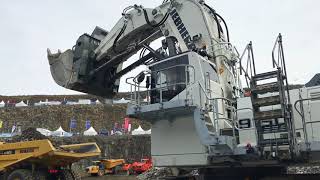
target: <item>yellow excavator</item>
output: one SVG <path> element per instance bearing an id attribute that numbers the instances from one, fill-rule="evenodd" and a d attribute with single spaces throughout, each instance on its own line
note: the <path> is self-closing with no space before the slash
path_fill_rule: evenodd
<path id="1" fill-rule="evenodd" d="M 63 145 L 55 148 L 49 140 L 45 139 L 46 140 L 39 140 L 10 143 L 0 143 L 0 179 L 13 180 L 76 180 L 81 178 L 73 171 L 72 172 L 71 166 L 73 163 L 85 158 L 95 157 L 100 155 L 101 151 L 96 143 L 90 143 L 67 145 Z"/>

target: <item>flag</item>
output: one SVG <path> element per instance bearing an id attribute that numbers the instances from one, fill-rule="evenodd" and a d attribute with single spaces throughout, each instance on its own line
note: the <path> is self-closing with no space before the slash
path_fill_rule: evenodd
<path id="1" fill-rule="evenodd" d="M 91 123 L 89 119 L 87 119 L 85 125 L 86 129 L 89 129 L 91 127 Z"/>
<path id="2" fill-rule="evenodd" d="M 1 129 L 3 125 L 3 121 L 1 120 L 0 120 L 0 127 Z"/>
<path id="3" fill-rule="evenodd" d="M 132 127 L 132 125 L 130 123 L 128 126 L 128 132 L 130 132 Z"/>
<path id="4" fill-rule="evenodd" d="M 130 119 L 129 118 L 125 118 L 124 125 L 124 129 L 127 130 L 128 130 L 129 122 L 130 124 Z"/>
<path id="5" fill-rule="evenodd" d="M 76 119 L 71 119 L 70 122 L 70 129 L 75 129 L 77 125 Z"/>
<path id="6" fill-rule="evenodd" d="M 16 128 L 16 127 L 15 123 L 12 127 L 11 133 L 15 132 Z"/>

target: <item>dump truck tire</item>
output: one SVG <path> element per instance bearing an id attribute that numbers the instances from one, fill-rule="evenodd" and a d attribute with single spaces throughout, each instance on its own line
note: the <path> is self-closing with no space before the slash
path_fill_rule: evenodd
<path id="1" fill-rule="evenodd" d="M 73 170 L 70 170 L 74 178 L 74 180 L 81 180 L 82 179 L 80 174 Z"/>
<path id="2" fill-rule="evenodd" d="M 75 172 L 71 170 L 65 169 L 61 171 L 60 174 L 60 178 L 58 179 L 63 180 L 81 180 L 81 176 Z"/>
<path id="3" fill-rule="evenodd" d="M 113 168 L 112 171 L 113 174 L 119 174 L 121 172 L 122 168 L 119 166 L 117 166 Z"/>
<path id="4" fill-rule="evenodd" d="M 99 170 L 97 174 L 99 176 L 104 176 L 105 175 L 104 170 Z"/>
<path id="5" fill-rule="evenodd" d="M 10 174 L 8 177 L 8 180 L 33 180 L 32 173 L 30 170 L 24 169 L 19 169 L 15 170 L 11 173 Z"/>
<path id="6" fill-rule="evenodd" d="M 37 171 L 34 175 L 34 179 L 37 180 L 47 180 L 46 173 L 45 171 Z"/>
<path id="7" fill-rule="evenodd" d="M 65 170 L 61 170 L 60 175 L 60 180 L 75 180 L 71 171 L 67 169 L 63 169 Z"/>

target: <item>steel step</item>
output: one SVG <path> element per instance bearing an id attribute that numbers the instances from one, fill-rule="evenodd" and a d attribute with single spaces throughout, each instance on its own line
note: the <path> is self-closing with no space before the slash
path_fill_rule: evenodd
<path id="1" fill-rule="evenodd" d="M 252 88 L 251 92 L 257 94 L 264 94 L 270 92 L 279 92 L 279 89 L 278 82 L 271 82 L 273 83 L 269 83 L 258 85 L 257 85 L 253 88 Z"/>
<path id="2" fill-rule="evenodd" d="M 288 132 L 288 129 L 285 127 L 280 127 L 280 128 L 275 126 L 271 128 L 262 128 L 261 130 L 257 130 L 257 131 L 259 134 L 263 134 L 278 133 L 283 133 Z"/>
<path id="3" fill-rule="evenodd" d="M 272 71 L 264 73 L 258 74 L 252 77 L 253 80 L 258 81 L 268 79 L 274 78 L 278 77 L 278 70 L 274 71 Z"/>
<path id="4" fill-rule="evenodd" d="M 283 116 L 282 111 L 281 109 L 277 109 L 277 110 L 266 111 L 254 112 L 254 119 L 257 120 L 267 120 L 271 119 L 282 118 Z"/>
<path id="5" fill-rule="evenodd" d="M 279 146 L 285 145 L 289 145 L 289 140 L 286 138 L 279 138 L 275 139 L 264 139 L 259 141 L 259 145 L 262 146 L 272 146 L 270 145 L 274 146 L 278 145 Z"/>
<path id="6" fill-rule="evenodd" d="M 233 129 L 231 128 L 225 128 L 227 129 L 222 129 L 220 130 L 220 134 L 223 136 L 233 136 Z"/>
<path id="7" fill-rule="evenodd" d="M 264 106 L 268 106 L 280 104 L 280 96 L 278 95 L 276 96 L 272 96 L 261 98 L 253 99 L 253 106 L 258 107 Z"/>
<path id="8" fill-rule="evenodd" d="M 257 133 L 260 134 L 277 133 L 288 132 L 287 126 L 285 122 L 278 123 L 280 122 L 277 120 L 269 120 L 267 121 L 261 121 L 260 123 L 256 123 L 256 125 Z"/>

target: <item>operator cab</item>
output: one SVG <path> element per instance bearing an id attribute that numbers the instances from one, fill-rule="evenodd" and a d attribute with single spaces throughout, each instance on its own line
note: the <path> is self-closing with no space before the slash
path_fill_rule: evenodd
<path id="1" fill-rule="evenodd" d="M 190 82 L 190 74 L 188 68 L 189 63 L 188 58 L 185 54 L 184 56 L 179 56 L 176 58 L 164 61 L 162 61 L 151 66 L 149 68 L 151 71 L 151 92 L 150 96 L 151 100 L 151 104 L 162 102 L 166 102 L 169 101 L 186 89 L 186 85 Z"/>

